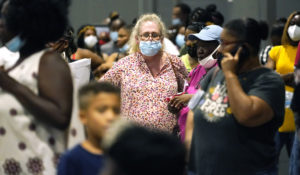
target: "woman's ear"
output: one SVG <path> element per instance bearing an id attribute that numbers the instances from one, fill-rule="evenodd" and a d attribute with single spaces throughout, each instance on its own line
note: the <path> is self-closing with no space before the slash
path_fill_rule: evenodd
<path id="1" fill-rule="evenodd" d="M 79 113 L 79 117 L 82 124 L 85 125 L 87 122 L 87 117 L 86 110 L 84 110 L 80 109 Z"/>
<path id="2" fill-rule="evenodd" d="M 162 45 L 164 40 L 164 39 L 163 35 L 161 39 L 160 38 Z"/>
<path id="3" fill-rule="evenodd" d="M 253 50 L 251 46 L 250 48 L 250 45 L 248 43 L 244 43 L 240 46 L 242 47 L 242 51 L 240 55 L 244 56 L 245 57 L 249 57 L 252 52 L 253 54 Z"/>
<path id="4" fill-rule="evenodd" d="M 139 41 L 138 36 L 135 36 L 135 40 L 138 45 L 139 43 Z"/>

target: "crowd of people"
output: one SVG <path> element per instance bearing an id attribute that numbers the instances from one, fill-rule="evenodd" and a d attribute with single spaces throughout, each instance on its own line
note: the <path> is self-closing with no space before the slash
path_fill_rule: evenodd
<path id="1" fill-rule="evenodd" d="M 68 16 L 69 0 L 0 0 L 0 38 L 2 45 L 0 54 L 0 174 L 7 175 L 76 175 L 141 175 L 277 175 L 281 150 L 285 145 L 289 158 L 289 175 L 300 175 L 300 119 L 299 114 L 300 100 L 300 11 L 292 12 L 287 18 L 283 17 L 274 21 L 270 28 L 266 22 L 250 18 L 241 18 L 230 20 L 223 25 L 225 19 L 213 3 L 205 8 L 198 7 L 193 10 L 186 4 L 180 3 L 173 7 L 171 26 L 166 27 L 159 15 L 152 13 L 140 15 L 128 25 L 118 12 L 114 11 L 100 25 L 107 30 L 98 30 L 99 25 L 85 24 L 75 31 L 69 24 Z M 89 60 L 87 74 L 78 74 L 78 70 L 70 67 L 74 63 L 80 65 L 82 60 Z M 261 40 L 267 40 L 270 32 L 271 45 L 261 48 Z M 78 85 L 77 79 L 85 79 L 88 83 Z"/>

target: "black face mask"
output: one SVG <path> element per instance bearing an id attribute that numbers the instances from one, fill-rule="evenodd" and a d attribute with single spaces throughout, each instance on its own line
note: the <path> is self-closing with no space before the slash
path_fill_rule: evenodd
<path id="1" fill-rule="evenodd" d="M 187 46 L 187 51 L 190 56 L 191 57 L 196 60 L 197 58 L 197 45 L 193 45 L 195 46 Z"/>

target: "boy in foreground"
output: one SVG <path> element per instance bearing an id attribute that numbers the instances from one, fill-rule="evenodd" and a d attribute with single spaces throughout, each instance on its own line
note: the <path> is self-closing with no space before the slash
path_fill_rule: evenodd
<path id="1" fill-rule="evenodd" d="M 72 149 L 64 154 L 61 158 L 58 167 L 58 175 L 97 175 L 101 171 L 103 164 L 104 160 L 103 155 L 103 150 L 101 144 L 104 134 L 111 124 L 115 119 L 119 118 L 120 110 L 120 89 L 106 82 L 99 83 L 91 83 L 84 86 L 79 90 L 79 96 L 80 118 L 81 121 L 85 127 L 87 139 L 80 144 L 76 146 Z"/>

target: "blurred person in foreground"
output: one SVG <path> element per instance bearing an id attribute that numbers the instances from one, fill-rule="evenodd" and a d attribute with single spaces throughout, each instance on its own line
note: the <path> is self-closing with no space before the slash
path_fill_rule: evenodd
<path id="1" fill-rule="evenodd" d="M 20 56 L 17 62 L 10 68 L 4 71 L 0 69 L 0 124 L 0 137 L 1 141 L 0 148 L 0 174 L 39 174 L 52 175 L 56 173 L 56 164 L 60 156 L 66 149 L 67 136 L 66 132 L 69 126 L 73 106 L 72 101 L 73 89 L 71 73 L 67 64 L 57 52 L 46 48 L 46 43 L 57 41 L 63 34 L 68 24 L 68 11 L 69 1 L 43 0 L 20 1 L 18 0 L 6 0 L 1 11 L 1 16 L 4 22 L 4 27 L 10 35 L 0 35 L 2 40 L 8 48 L 15 51 L 19 51 Z"/>
<path id="2" fill-rule="evenodd" d="M 101 175 L 142 175 L 183 175 L 185 170 L 185 149 L 182 143 L 175 136 L 162 132 L 152 130 L 129 123 L 117 121 L 110 129 L 104 140 L 105 156 L 107 156 L 107 161 Z"/>

